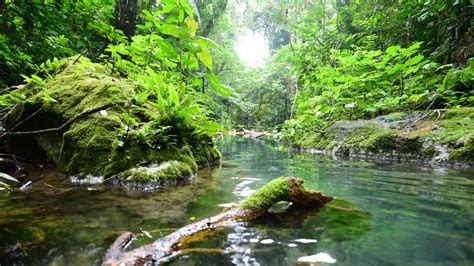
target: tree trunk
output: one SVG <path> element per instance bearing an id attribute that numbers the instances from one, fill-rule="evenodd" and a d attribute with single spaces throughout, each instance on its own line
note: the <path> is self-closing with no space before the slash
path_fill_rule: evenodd
<path id="1" fill-rule="evenodd" d="M 138 8 L 138 0 L 118 0 L 115 6 L 115 28 L 122 30 L 125 35 L 130 39 L 135 35 L 136 26 L 137 22 Z"/>
<path id="2" fill-rule="evenodd" d="M 134 236 L 131 232 L 124 232 L 112 245 L 105 254 L 102 265 L 131 265 L 158 264 L 178 254 L 177 252 L 181 249 L 188 243 L 195 240 L 200 239 L 213 232 L 216 228 L 226 226 L 241 221 L 251 221 L 264 214 L 271 206 L 280 201 L 288 201 L 293 203 L 293 205 L 309 208 L 316 208 L 324 205 L 332 199 L 332 197 L 318 192 L 305 189 L 303 185 L 303 180 L 299 178 L 287 177 L 282 177 L 273 180 L 246 199 L 237 207 L 232 208 L 222 213 L 186 226 L 174 232 L 169 235 L 159 239 L 150 244 L 125 252 L 124 248 L 133 240 Z"/>
<path id="3" fill-rule="evenodd" d="M 8 34 L 8 14 L 7 9 L 6 0 L 0 0 L 0 33 L 6 35 Z"/>

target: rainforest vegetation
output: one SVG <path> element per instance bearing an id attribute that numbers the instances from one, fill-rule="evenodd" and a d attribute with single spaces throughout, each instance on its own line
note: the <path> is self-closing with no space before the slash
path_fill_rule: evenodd
<path id="1" fill-rule="evenodd" d="M 365 146 L 356 144 L 357 138 L 348 140 L 350 152 L 361 151 L 411 150 L 434 156 L 436 147 L 420 150 L 420 135 L 462 151 L 450 157 L 463 161 L 473 153 L 472 119 L 474 67 L 473 10 L 471 1 L 443 0 L 417 1 L 237 1 L 168 0 L 164 1 L 123 0 L 45 1 L 1 0 L 0 5 L 0 77 L 3 150 L 31 156 L 35 141 L 48 159 L 57 163 L 63 171 L 111 176 L 138 164 L 162 163 L 174 157 L 163 155 L 173 150 L 179 158 L 191 156 L 177 174 L 195 172 L 198 164 L 219 158 L 217 152 L 206 150 L 205 146 L 213 146 L 211 138 L 216 132 L 240 128 L 279 131 L 284 142 L 291 146 L 327 149 L 335 148 L 332 140 L 325 140 L 339 121 L 372 119 L 395 112 L 403 112 L 409 116 L 418 111 L 414 122 L 432 120 L 430 126 L 411 123 L 416 135 L 402 141 L 386 128 L 366 127 L 353 134 L 360 135 L 381 130 L 386 132 L 373 138 Z M 237 49 L 244 44 L 240 36 L 250 33 L 264 40 L 268 55 L 255 64 L 246 64 Z M 105 125 L 97 134 L 88 132 L 94 143 L 84 140 L 86 121 Z M 449 136 L 431 138 L 437 126 L 446 128 Z M 55 139 L 42 132 L 55 128 L 65 137 Z M 134 153 L 135 144 L 147 146 L 147 154 Z M 28 151 L 22 152 L 17 142 L 32 144 Z M 117 163 L 120 167 L 114 168 L 114 161 L 124 157 L 132 163 Z M 99 155 L 101 167 L 86 166 L 96 159 Z M 103 115 L 96 114 L 82 121 L 74 121 L 95 111 Z M 93 88 L 86 84 L 89 78 L 95 79 Z M 155 150 L 169 150 L 157 156 Z M 450 117 L 457 121 L 443 121 Z M 398 142 L 395 146 L 384 142 Z M 141 176 L 135 171 L 131 176 Z"/>
<path id="2" fill-rule="evenodd" d="M 405 200 L 376 217 L 378 222 L 389 213 L 391 220 L 406 215 L 407 225 L 400 234 L 386 231 L 374 235 L 379 239 L 401 237 L 431 219 L 445 228 L 418 229 L 430 242 L 444 244 L 431 248 L 428 255 L 449 253 L 444 260 L 419 258 L 410 262 L 400 259 L 365 261 L 378 252 L 371 251 L 359 260 L 344 253 L 340 257 L 345 263 L 406 264 L 414 263 L 472 264 L 472 240 L 469 224 L 472 219 L 472 170 L 474 166 L 474 8 L 472 0 L 78 0 L 0 0 L 0 263 L 85 265 L 92 262 L 108 265 L 168 262 L 185 251 L 209 254 L 249 254 L 250 248 L 243 251 L 216 248 L 208 243 L 194 249 L 191 242 L 237 222 L 271 219 L 271 226 L 292 228 L 310 226 L 309 235 L 317 231 L 326 243 L 336 241 L 337 249 L 347 251 L 339 241 L 356 239 L 375 226 L 370 214 L 359 210 L 343 200 L 303 187 L 303 182 L 336 169 L 341 171 L 325 184 L 340 195 L 353 194 L 366 200 L 366 192 L 340 176 L 350 173 L 352 166 L 339 170 L 337 163 L 318 160 L 318 171 L 307 173 L 315 164 L 286 157 L 286 162 L 265 145 L 274 141 L 292 157 L 298 152 L 330 154 L 336 156 L 415 162 L 466 169 L 454 178 L 418 180 L 425 168 L 412 169 L 415 176 L 405 180 L 409 172 L 394 172 L 402 177 L 379 190 L 391 173 L 379 178 L 379 166 L 359 167 L 354 180 L 368 171 L 367 191 L 374 190 L 370 203 L 396 196 Z M 268 184 L 259 190 L 249 188 L 261 171 L 274 174 L 280 176 L 296 172 L 306 174 L 303 178 L 269 176 Z M 323 252 L 309 257 L 303 248 L 296 253 L 300 262 L 335 263 L 335 259 Z M 260 151 L 242 153 L 237 149 L 249 139 L 258 142 Z M 158 223 L 169 227 L 164 231 L 154 230 L 156 242 L 144 241 L 153 237 L 144 229 Z M 233 189 L 231 194 L 215 184 L 214 173 L 229 178 L 221 182 Z M 287 249 L 318 241 L 302 238 L 284 244 Z M 314 226 L 304 220 L 317 212 L 324 226 Z M 52 168 L 56 174 L 53 181 L 42 174 L 29 175 L 28 170 L 44 173 Z M 80 248 L 62 254 L 61 240 Z M 252 238 L 241 243 L 273 244 L 273 240 Z M 375 241 L 346 249 L 385 247 Z M 457 223 L 439 222 L 438 208 Z M 252 173 L 241 177 L 245 171 L 238 169 L 244 161 L 251 166 Z M 417 214 L 413 202 L 433 208 Z M 453 252 L 448 249 L 451 239 L 463 244 Z M 271 255 L 262 261 L 274 262 L 279 253 L 269 248 Z M 438 239 L 443 230 L 452 230 L 452 238 Z M 233 160 L 234 165 L 223 162 L 216 172 L 211 172 L 221 159 Z M 248 264 L 251 259 L 231 258 L 234 264 Z M 235 145 L 225 135 L 243 135 Z M 293 208 L 301 208 L 288 216 L 277 216 Z M 436 170 L 434 176 L 446 176 L 452 172 Z M 404 199 L 408 195 L 422 195 L 422 200 Z M 226 209 L 217 215 L 215 205 L 226 205 Z M 209 178 L 199 179 L 202 171 L 210 171 Z M 402 246 L 419 251 L 404 239 Z M 138 243 L 128 250 L 129 243 L 138 236 Z M 429 189 L 419 192 L 417 181 Z M 211 218 L 191 223 L 196 217 L 204 219 L 206 214 Z M 385 195 L 400 182 L 394 194 Z M 122 232 L 128 227 L 140 233 Z M 33 261 L 34 254 L 46 260 Z M 69 209 L 77 212 L 66 218 Z M 94 216 L 89 221 L 74 220 Z M 455 188 L 434 187 L 446 184 Z M 82 233 L 91 239 L 83 242 Z M 464 216 L 459 222 L 452 216 Z"/>

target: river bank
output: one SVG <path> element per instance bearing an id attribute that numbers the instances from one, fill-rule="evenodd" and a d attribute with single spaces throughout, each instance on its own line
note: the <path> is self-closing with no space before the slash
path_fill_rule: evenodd
<path id="1" fill-rule="evenodd" d="M 300 257 L 323 253 L 336 260 L 338 264 L 347 265 L 356 260 L 362 264 L 406 264 L 415 261 L 448 264 L 472 264 L 473 252 L 471 222 L 474 218 L 472 202 L 472 169 L 457 169 L 424 165 L 353 160 L 333 160 L 326 156 L 289 152 L 275 143 L 251 138 L 239 138 L 226 136 L 216 141 L 222 153 L 222 165 L 212 168 L 203 167 L 194 178 L 175 187 L 165 188 L 157 193 L 145 193 L 102 184 L 73 183 L 54 169 L 47 167 L 26 170 L 33 183 L 29 191 L 0 196 L 0 223 L 3 230 L 0 234 L 0 264 L 29 264 L 33 261 L 41 264 L 98 265 L 102 256 L 120 231 L 129 230 L 137 234 L 136 246 L 147 244 L 183 226 L 219 213 L 233 202 L 238 202 L 271 180 L 281 175 L 302 177 L 309 188 L 319 189 L 350 202 L 353 206 L 342 206 L 361 210 L 354 213 L 343 212 L 340 206 L 329 205 L 315 213 L 271 214 L 249 224 L 235 224 L 193 244 L 193 248 L 174 258 L 168 265 L 194 264 L 199 265 L 219 265 L 236 264 L 252 261 L 265 265 L 278 265 L 282 260 L 295 265 Z"/>
<path id="2" fill-rule="evenodd" d="M 282 139 L 283 143 L 291 147 L 294 151 L 325 154 L 342 157 L 353 158 L 369 158 L 380 160 L 418 162 L 440 165 L 448 165 L 458 167 L 474 167 L 474 108 L 459 108 L 457 109 L 436 110 L 421 112 L 394 113 L 366 120 L 337 121 L 330 124 L 325 128 L 291 135 L 283 135 Z"/>

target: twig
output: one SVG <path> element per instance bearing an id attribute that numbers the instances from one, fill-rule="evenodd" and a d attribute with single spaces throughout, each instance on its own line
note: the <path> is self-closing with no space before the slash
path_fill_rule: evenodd
<path id="1" fill-rule="evenodd" d="M 441 117 L 441 113 L 440 110 L 436 110 L 434 111 L 438 113 L 437 119 L 436 117 L 435 122 Z"/>
<path id="2" fill-rule="evenodd" d="M 319 134 L 323 135 L 325 134 L 325 130 L 334 124 L 336 121 L 331 121 L 333 122 L 328 123 L 326 126 L 321 129 L 315 129 Z"/>
<path id="3" fill-rule="evenodd" d="M 0 136 L 0 138 L 4 136 L 5 133 L 11 132 L 11 131 L 19 126 L 34 116 L 43 109 L 43 106 L 37 110 L 29 116 L 15 125 L 6 132 Z"/>
<path id="4" fill-rule="evenodd" d="M 13 110 L 15 110 L 19 103 L 17 103 L 13 105 L 7 113 L 3 116 L 1 120 L 3 121 L 10 115 Z"/>
<path id="5" fill-rule="evenodd" d="M 210 254 L 214 253 L 217 254 L 223 254 L 230 253 L 233 251 L 224 250 L 226 249 L 212 248 L 188 248 L 190 249 L 185 249 L 179 252 L 182 254 L 190 254 L 195 253 Z"/>
<path id="6" fill-rule="evenodd" d="M 72 66 L 76 64 L 79 60 L 87 51 L 87 49 L 84 49 L 78 56 L 74 61 L 65 68 L 61 70 L 59 70 L 52 75 L 54 76 L 62 72 L 64 72 L 70 68 Z"/>
<path id="7" fill-rule="evenodd" d="M 114 106 L 114 103 L 108 103 L 108 104 L 85 111 L 71 118 L 59 127 L 31 131 L 9 132 L 4 132 L 0 137 L 1 138 L 7 135 L 15 135 L 15 136 L 40 134 L 61 132 L 74 122 L 88 115 L 110 107 Z"/>
<path id="8" fill-rule="evenodd" d="M 435 101 L 437 97 L 435 96 L 437 95 L 435 95 L 432 101 L 426 109 L 425 111 L 427 111 L 431 108 Z"/>
<path id="9" fill-rule="evenodd" d="M 435 113 L 439 114 L 438 115 L 436 119 L 434 120 L 437 121 L 441 116 L 441 112 L 438 108 L 437 110 L 433 110 L 433 111 L 428 113 L 425 115 L 420 116 L 419 118 L 409 125 L 410 127 L 415 125 L 421 120 L 423 120 L 428 117 L 434 114 Z"/>
<path id="10" fill-rule="evenodd" d="M 28 117 L 17 124 L 11 128 L 6 132 L 0 136 L 0 138 L 4 137 L 6 135 L 10 134 L 10 131 L 17 127 L 23 123 L 28 120 L 39 112 L 43 109 L 43 105 L 41 108 L 36 111 Z M 73 62 L 64 69 L 63 70 L 59 70 L 53 74 L 53 76 L 58 74 L 67 70 L 72 66 L 76 64 L 81 57 L 87 52 L 87 49 L 84 49 Z M 10 110 L 2 119 L 3 120 L 5 120 L 8 116 L 18 105 L 18 103 L 16 103 Z"/>

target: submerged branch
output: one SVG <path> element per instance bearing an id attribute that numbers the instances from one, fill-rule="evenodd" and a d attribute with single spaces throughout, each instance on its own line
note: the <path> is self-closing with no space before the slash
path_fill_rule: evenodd
<path id="1" fill-rule="evenodd" d="M 282 177 L 273 180 L 243 201 L 239 207 L 235 207 L 215 216 L 202 220 L 186 226 L 168 235 L 157 240 L 150 244 L 139 247 L 129 251 L 124 251 L 126 244 L 132 238 L 133 234 L 129 232 L 123 233 L 112 245 L 105 254 L 102 265 L 142 265 L 150 263 L 156 264 L 163 262 L 176 255 L 188 243 L 202 238 L 219 228 L 243 221 L 251 221 L 266 213 L 271 206 L 280 201 L 288 201 L 297 206 L 308 208 L 313 208 L 324 205 L 332 199 L 332 197 L 319 192 L 305 189 L 303 185 L 303 180 L 299 178 L 287 177 Z"/>

